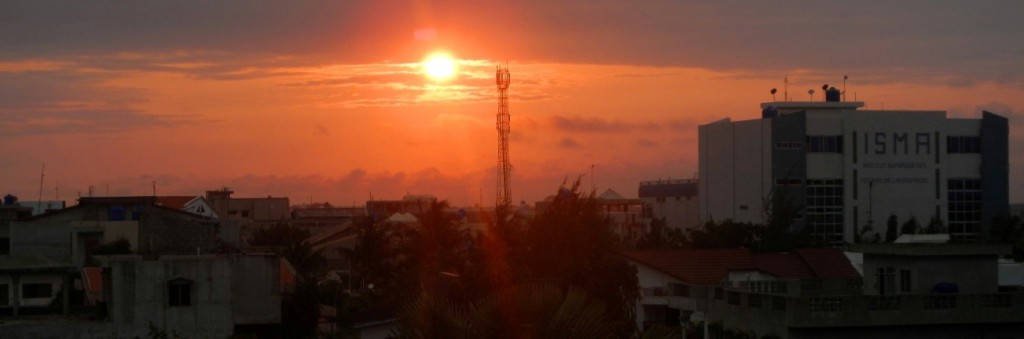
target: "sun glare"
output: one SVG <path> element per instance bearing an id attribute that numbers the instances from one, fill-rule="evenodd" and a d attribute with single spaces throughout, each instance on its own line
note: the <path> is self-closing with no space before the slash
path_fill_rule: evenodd
<path id="1" fill-rule="evenodd" d="M 428 56 L 421 64 L 426 76 L 433 80 L 442 81 L 450 79 L 455 75 L 457 68 L 456 62 L 454 58 L 448 54 L 444 53 L 435 53 Z"/>

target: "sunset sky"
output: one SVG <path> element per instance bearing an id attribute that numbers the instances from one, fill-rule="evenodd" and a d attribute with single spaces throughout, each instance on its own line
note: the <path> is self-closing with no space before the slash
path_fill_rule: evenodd
<path id="1" fill-rule="evenodd" d="M 93 186 L 96 195 L 150 195 L 155 180 L 158 195 L 198 195 L 211 188 L 230 187 L 239 196 L 288 196 L 295 203 L 328 201 L 336 205 L 360 204 L 369 199 L 399 199 L 406 194 L 431 194 L 460 206 L 494 202 L 497 153 L 495 65 L 509 63 L 513 200 L 532 203 L 554 192 L 562 181 L 584 175 L 582 182 L 635 198 L 639 181 L 696 176 L 696 126 L 723 118 L 747 119 L 760 117 L 759 104 L 771 100 L 770 88 L 783 89 L 783 78 L 788 76 L 790 97 L 808 101 L 807 90 L 827 84 L 840 86 L 846 74 L 848 98 L 865 102 L 868 109 L 946 110 L 951 117 L 979 118 L 984 109 L 1010 118 L 1011 202 L 1024 202 L 1024 1 L 712 1 L 597 1 L 0 1 L 0 194 L 12 193 L 27 201 L 39 199 L 40 170 L 45 162 L 44 199 L 73 200 Z M 420 61 L 439 50 L 456 58 L 457 74 L 446 82 L 425 77 Z"/>

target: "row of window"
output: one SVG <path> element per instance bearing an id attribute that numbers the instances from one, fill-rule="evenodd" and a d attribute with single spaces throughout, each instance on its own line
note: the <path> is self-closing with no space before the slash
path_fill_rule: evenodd
<path id="1" fill-rule="evenodd" d="M 947 153 L 981 153 L 981 141 L 979 136 L 947 136 Z"/>
<path id="2" fill-rule="evenodd" d="M 808 135 L 806 138 L 806 150 L 811 153 L 843 153 L 843 137 L 840 135 Z M 981 141 L 979 136 L 947 136 L 947 153 L 981 153 Z M 804 149 L 805 143 L 794 141 L 787 141 L 785 142 L 776 142 L 774 145 L 776 149 Z"/>
<path id="3" fill-rule="evenodd" d="M 747 294 L 747 306 L 754 308 L 758 308 L 762 307 L 762 300 L 763 296 L 759 294 Z M 786 311 L 786 301 L 785 297 L 779 296 L 771 296 L 773 310 L 778 311 Z M 737 292 L 729 291 L 727 295 L 727 302 L 731 305 L 740 305 L 741 297 L 741 293 Z M 722 300 L 724 292 L 721 287 L 716 287 L 714 296 L 716 300 Z"/>
<path id="4" fill-rule="evenodd" d="M 948 192 L 947 207 L 949 233 L 952 238 L 958 240 L 968 240 L 975 239 L 979 236 L 980 232 L 982 217 L 982 206 L 981 179 L 947 179 Z"/>
<path id="5" fill-rule="evenodd" d="M 833 243 L 843 243 L 843 179 L 809 179 L 805 188 L 806 198 L 806 208 L 807 224 L 813 236 L 821 240 Z"/>

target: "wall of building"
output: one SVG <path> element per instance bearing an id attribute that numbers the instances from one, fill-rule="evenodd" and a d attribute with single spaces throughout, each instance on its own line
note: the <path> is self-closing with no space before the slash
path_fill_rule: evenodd
<path id="1" fill-rule="evenodd" d="M 873 230 L 865 235 L 884 234 L 885 220 L 894 215 L 901 224 L 913 218 L 923 227 L 934 218 L 949 226 L 949 179 L 981 180 L 982 190 L 979 226 L 964 226 L 955 239 L 969 239 L 984 235 L 989 219 L 1007 214 L 1007 119 L 984 111 L 982 119 L 947 119 L 944 111 L 886 111 L 856 110 L 862 103 L 813 103 L 785 102 L 781 110 L 784 114 L 769 118 L 733 122 L 727 119 L 698 127 L 700 174 L 700 212 L 703 220 L 731 218 L 738 221 L 763 222 L 762 202 L 773 190 L 788 182 L 790 197 L 799 205 L 810 204 L 809 191 L 823 185 L 834 187 L 831 183 L 821 184 L 823 180 L 840 182 L 841 213 L 829 206 L 815 211 L 832 210 L 842 221 L 821 222 L 821 214 L 798 220 L 798 224 L 815 222 L 812 231 L 827 229 L 835 242 L 854 242 L 858 232 L 870 224 Z M 948 150 L 947 137 L 980 138 L 981 150 L 963 153 Z M 831 151 L 811 150 L 814 137 L 839 138 L 841 149 Z M 807 187 L 809 180 L 816 181 L 816 187 Z"/>
<path id="2" fill-rule="evenodd" d="M 109 270 L 109 281 L 105 281 L 110 320 L 118 337 L 145 336 L 150 323 L 169 332 L 173 331 L 185 337 L 229 337 L 236 324 L 280 323 L 280 294 L 277 290 L 279 259 L 273 256 L 165 256 L 157 260 L 142 260 L 137 256 L 125 256 L 108 260 L 105 265 Z M 167 284 L 173 279 L 186 279 L 193 282 L 192 306 L 169 306 Z"/>
<path id="3" fill-rule="evenodd" d="M 39 255 L 58 262 L 71 262 L 72 258 L 71 229 L 72 222 L 82 220 L 83 212 L 80 208 L 49 216 L 28 221 L 16 221 L 11 223 L 10 230 L 11 255 Z"/>
<path id="4" fill-rule="evenodd" d="M 141 216 L 139 223 L 139 250 L 144 253 L 207 253 L 213 250 L 217 243 L 218 221 L 204 218 L 183 212 L 162 208 L 153 207 Z"/>
<path id="5" fill-rule="evenodd" d="M 877 272 L 879 268 L 895 267 L 895 290 L 899 291 L 900 281 L 900 270 L 906 269 L 911 271 L 912 294 L 925 294 L 932 293 L 934 286 L 939 283 L 953 283 L 958 285 L 960 293 L 996 293 L 998 289 L 998 263 L 995 255 L 984 255 L 966 256 L 962 255 L 908 256 L 887 255 L 864 253 L 864 295 L 879 295 Z M 898 292 L 894 294 L 904 294 Z"/>
<path id="6" fill-rule="evenodd" d="M 698 179 L 688 179 L 686 180 L 663 180 L 641 182 L 638 192 L 639 198 L 649 210 L 650 218 L 664 220 L 666 228 L 685 230 L 699 228 L 703 225 L 700 219 L 699 199 L 697 195 L 698 189 Z"/>
<path id="7" fill-rule="evenodd" d="M 762 223 L 764 219 L 763 206 L 764 198 L 771 187 L 768 169 L 771 165 L 770 151 L 772 134 L 770 122 L 763 120 L 752 120 L 736 122 L 726 120 L 706 125 L 702 125 L 698 127 L 699 148 L 698 153 L 700 166 L 699 183 L 700 219 L 706 221 L 732 219 L 736 221 Z"/>

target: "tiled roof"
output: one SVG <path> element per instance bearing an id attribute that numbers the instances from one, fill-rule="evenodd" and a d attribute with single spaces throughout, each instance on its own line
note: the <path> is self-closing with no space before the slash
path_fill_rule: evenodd
<path id="1" fill-rule="evenodd" d="M 631 251 L 621 253 L 626 257 L 689 283 L 696 284 L 713 284 L 723 281 L 729 271 L 744 271 L 757 270 L 783 279 L 826 278 L 851 278 L 860 276 L 846 257 L 840 250 L 833 248 L 819 248 L 799 249 L 792 253 L 776 253 L 754 254 L 743 248 L 727 249 L 652 250 L 644 251 Z"/>
<path id="2" fill-rule="evenodd" d="M 757 270 L 781 278 L 789 278 L 794 279 L 811 278 L 815 276 L 808 266 L 800 256 L 792 253 L 768 253 L 754 255 L 753 261 Z"/>
<path id="3" fill-rule="evenodd" d="M 806 249 L 796 249 L 797 254 L 801 257 L 815 275 L 820 278 L 851 278 L 860 276 L 849 260 L 840 250 L 833 248 L 806 248 Z"/>
<path id="4" fill-rule="evenodd" d="M 633 251 L 621 253 L 626 257 L 678 278 L 688 283 L 697 284 L 714 284 L 722 281 L 729 270 L 748 270 L 754 268 L 751 252 L 742 248 L 733 248 L 731 249 L 706 249 Z"/>
<path id="5" fill-rule="evenodd" d="M 187 203 L 196 198 L 195 196 L 158 196 L 156 199 L 156 204 L 166 207 L 176 209 L 183 209 Z"/>

